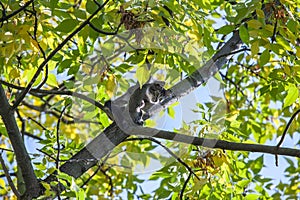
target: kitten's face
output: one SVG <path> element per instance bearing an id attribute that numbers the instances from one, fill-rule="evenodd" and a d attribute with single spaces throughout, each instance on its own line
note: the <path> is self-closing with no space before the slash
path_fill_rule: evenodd
<path id="1" fill-rule="evenodd" d="M 148 100 L 152 103 L 156 104 L 160 102 L 161 102 L 161 101 L 164 96 L 164 92 L 165 90 L 160 84 L 156 83 L 154 84 L 149 87 L 149 91 L 147 92 L 150 93 L 146 95 L 149 95 L 147 96 L 151 98 Z"/>

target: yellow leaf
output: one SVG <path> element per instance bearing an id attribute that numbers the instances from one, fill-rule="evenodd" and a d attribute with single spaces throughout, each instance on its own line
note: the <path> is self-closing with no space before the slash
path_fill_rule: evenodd
<path id="1" fill-rule="evenodd" d="M 235 121 L 239 114 L 239 110 L 238 112 L 237 110 L 232 112 L 226 116 L 226 120 L 230 121 L 232 121 L 230 122 Z"/>
<path id="2" fill-rule="evenodd" d="M 33 68 L 31 69 L 24 70 L 24 73 L 22 75 L 22 79 L 23 81 L 27 81 L 27 83 L 32 80 L 33 77 L 36 72 L 36 69 Z M 34 86 L 40 85 L 39 84 L 41 81 L 43 77 L 42 74 L 39 74 L 39 75 L 33 85 Z"/>
<path id="3" fill-rule="evenodd" d="M 203 185 L 207 183 L 207 180 L 205 179 L 201 179 L 199 180 L 195 178 L 194 182 L 195 182 L 194 186 L 193 187 L 193 191 L 199 191 L 203 186 Z"/>
<path id="4" fill-rule="evenodd" d="M 257 20 L 249 20 L 247 23 L 249 27 L 256 29 L 259 29 L 262 25 L 262 23 Z"/>
<path id="5" fill-rule="evenodd" d="M 108 77 L 108 80 L 106 86 L 106 91 L 107 95 L 111 98 L 113 96 L 116 86 L 116 84 L 115 77 L 112 75 Z"/>
<path id="6" fill-rule="evenodd" d="M 296 55 L 299 59 L 300 57 L 300 47 L 296 47 Z"/>
<path id="7" fill-rule="evenodd" d="M 30 39 L 30 40 L 32 47 L 34 47 L 37 52 L 39 49 L 38 44 L 36 40 Z"/>
<path id="8" fill-rule="evenodd" d="M 144 65 L 140 66 L 137 68 L 136 75 L 137 78 L 140 86 L 141 87 L 149 80 L 150 74 L 150 70 L 149 70 L 147 65 Z"/>
<path id="9" fill-rule="evenodd" d="M 256 55 L 259 51 L 259 41 L 257 40 L 251 44 L 251 51 L 253 55 Z"/>
<path id="10" fill-rule="evenodd" d="M 158 124 L 155 123 L 157 122 L 151 119 L 149 119 L 145 121 L 147 122 L 144 124 L 148 127 L 154 127 Z"/>
<path id="11" fill-rule="evenodd" d="M 201 34 L 200 34 L 196 31 L 188 31 L 187 33 L 190 38 L 197 41 L 201 40 L 202 37 Z"/>
<path id="12" fill-rule="evenodd" d="M 20 73 L 18 69 L 14 68 L 10 71 L 9 76 L 11 78 L 19 78 L 20 77 Z"/>
<path id="13" fill-rule="evenodd" d="M 0 186 L 1 188 L 5 188 L 5 181 L 2 179 L 0 179 Z"/>
<path id="14" fill-rule="evenodd" d="M 58 82 L 57 84 L 56 76 L 53 74 L 48 74 L 47 83 L 47 84 L 51 86 L 58 87 Z"/>
<path id="15" fill-rule="evenodd" d="M 192 26 L 193 24 L 192 20 L 190 19 L 184 22 L 184 24 L 188 26 Z"/>
<path id="16" fill-rule="evenodd" d="M 289 76 L 291 75 L 290 67 L 287 65 L 283 65 L 284 69 L 283 67 L 285 73 Z"/>

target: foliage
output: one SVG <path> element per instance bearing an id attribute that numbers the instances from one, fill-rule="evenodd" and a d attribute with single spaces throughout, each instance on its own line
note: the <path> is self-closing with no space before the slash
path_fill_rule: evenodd
<path id="1" fill-rule="evenodd" d="M 17 107 L 15 117 L 30 156 L 36 177 L 41 180 L 56 172 L 58 179 L 49 183 L 41 182 L 45 189 L 44 194 L 38 198 L 54 195 L 52 186 L 61 184 L 66 188 L 60 195 L 64 197 L 75 197 L 79 199 L 110 199 L 114 198 L 135 199 L 264 199 L 299 198 L 299 159 L 285 157 L 287 166 L 279 165 L 285 168 L 285 179 L 276 184 L 273 177 L 265 177 L 262 171 L 267 163 L 264 155 L 251 156 L 249 152 L 241 151 L 226 151 L 190 145 L 164 140 L 155 141 L 134 136 L 123 142 L 80 177 L 76 179 L 69 175 L 61 172 L 57 169 L 112 123 L 106 112 L 95 103 L 105 104 L 108 100 L 117 98 L 126 92 L 128 88 L 137 82 L 143 85 L 151 75 L 166 82 L 166 88 L 170 88 L 195 71 L 197 65 L 203 64 L 219 51 L 220 47 L 238 30 L 242 43 L 242 50 L 231 53 L 232 58 L 226 63 L 215 77 L 224 85 L 223 94 L 226 101 L 226 114 L 223 119 L 225 128 L 217 138 L 235 142 L 267 144 L 281 137 L 291 116 L 299 109 L 300 58 L 300 18 L 298 1 L 268 1 L 264 3 L 258 0 L 248 1 L 227 1 L 223 0 L 199 1 L 152 0 L 140 1 L 87 1 L 44 0 L 18 1 L 2 0 L 0 4 L 0 68 L 1 80 L 7 99 L 13 105 L 36 74 L 31 90 Z M 214 128 L 210 119 L 217 109 L 211 104 L 198 104 L 194 112 L 202 116 L 189 123 L 184 123 L 174 131 L 195 136 L 216 137 L 209 132 Z M 22 180 L 9 136 L 10 132 L 2 120 L 0 126 L 2 155 L 11 175 L 13 182 L 22 194 Z M 171 31 L 166 33 L 167 41 L 160 41 L 150 47 L 141 48 L 144 39 L 156 34 L 156 28 L 163 28 Z M 14 196 L 11 186 L 3 174 L 0 180 L 0 194 L 4 197 Z M 299 131 L 299 120 L 294 120 L 288 131 L 290 137 L 294 139 Z M 167 114 L 161 114 L 166 118 L 176 118 L 177 104 L 168 108 Z M 145 170 L 155 168 L 155 172 L 144 175 L 140 172 L 141 168 Z M 159 123 L 150 118 L 145 124 L 153 127 Z M 181 48 L 191 53 L 189 57 L 179 51 Z M 172 38 L 173 32 L 184 38 Z M 195 173 L 194 175 L 183 163 L 189 166 Z M 150 183 L 153 188 L 141 187 Z M 192 47 L 201 48 L 201 54 Z M 168 154 L 165 148 L 177 155 Z M 162 44 L 172 44 L 171 48 Z M 299 145 L 297 140 L 292 147 Z M 75 162 L 94 162 L 88 160 Z"/>

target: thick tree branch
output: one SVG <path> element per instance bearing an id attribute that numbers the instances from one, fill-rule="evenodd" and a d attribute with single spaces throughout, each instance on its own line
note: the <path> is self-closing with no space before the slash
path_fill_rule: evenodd
<path id="1" fill-rule="evenodd" d="M 84 148 L 70 159 L 70 161 L 63 164 L 60 168 L 60 170 L 76 178 L 82 175 L 86 171 L 97 164 L 97 160 L 99 160 L 109 153 L 116 146 L 126 139 L 129 135 L 133 134 L 149 136 L 196 145 L 197 146 L 202 146 L 210 148 L 214 148 L 237 151 L 246 151 L 284 155 L 298 157 L 300 157 L 300 150 L 288 148 L 278 148 L 275 146 L 271 146 L 255 144 L 244 144 L 220 140 L 194 137 L 167 131 L 161 131 L 154 129 L 143 127 L 133 127 L 131 132 L 125 132 L 121 130 L 116 123 L 113 123 L 93 140 Z M 207 62 L 204 66 L 196 71 L 191 75 L 170 89 L 175 93 L 175 98 L 169 100 L 164 106 L 152 107 L 150 111 L 153 114 L 158 112 L 174 102 L 179 98 L 186 95 L 206 81 L 216 73 L 231 57 L 233 52 L 237 52 L 238 47 L 241 42 L 238 32 L 235 32 L 230 40 L 215 54 L 211 60 Z M 82 159 L 91 160 L 91 162 L 71 162 L 74 160 L 80 160 Z M 50 182 L 54 180 L 54 175 L 50 175 L 45 181 Z"/>
<path id="2" fill-rule="evenodd" d="M 241 42 L 238 32 L 235 32 L 231 38 L 224 45 L 220 50 L 220 51 L 215 54 L 212 59 L 207 62 L 204 66 L 194 72 L 193 74 L 177 84 L 171 89 L 175 96 L 176 97 L 169 100 L 162 106 L 152 107 L 149 111 L 150 115 L 157 113 L 176 101 L 181 97 L 186 95 L 198 87 L 205 82 L 211 77 L 231 58 L 232 54 L 229 54 L 229 52 L 233 52 L 238 49 L 238 47 Z M 132 132 L 125 132 L 121 130 L 115 122 L 106 129 L 94 139 L 84 148 L 69 160 L 86 159 L 90 160 L 97 159 L 99 160 L 112 150 L 129 136 L 129 134 L 135 134 Z M 96 160 L 91 162 L 67 162 L 60 167 L 60 170 L 76 178 L 77 178 L 90 168 L 96 165 L 97 161 Z M 133 130 L 138 136 L 143 134 L 139 134 L 146 129 L 136 126 L 137 130 Z M 50 182 L 56 179 L 54 175 L 51 175 L 45 179 L 46 182 Z M 156 136 L 151 130 L 146 136 Z M 164 138 L 167 139 L 175 139 L 173 138 Z M 159 137 L 160 135 L 156 135 Z"/>
<path id="3" fill-rule="evenodd" d="M 38 196 L 39 192 L 39 184 L 37 178 L 34 173 L 33 166 L 31 165 L 31 161 L 23 141 L 14 116 L 14 112 L 11 108 L 8 101 L 3 88 L 1 84 L 0 85 L 0 106 L 1 104 L 0 114 L 4 123 L 5 126 L 8 133 L 9 138 L 13 147 L 16 157 L 17 163 L 21 170 L 22 174 L 26 187 L 26 193 L 24 198 L 30 198 Z"/>
<path id="4" fill-rule="evenodd" d="M 76 178 L 80 176 L 87 170 L 92 167 L 96 165 L 98 161 L 106 155 L 129 136 L 129 135 L 125 133 L 114 123 L 107 127 L 104 132 L 100 134 L 94 139 L 85 147 L 79 152 L 71 158 L 71 162 L 66 162 L 60 168 L 61 171 L 66 173 Z M 88 162 L 72 162 L 72 161 L 77 159 L 82 160 L 82 159 L 91 160 Z M 52 174 L 44 181 L 48 182 L 54 180 Z M 101 146 L 98 145 L 101 144 Z"/>
<path id="5" fill-rule="evenodd" d="M 261 153 L 267 153 L 271 154 L 276 155 L 276 154 L 281 155 L 296 157 L 300 158 L 300 150 L 296 149 L 288 148 L 278 148 L 277 146 L 273 146 L 256 144 L 238 143 L 215 139 L 210 139 L 190 136 L 169 131 L 158 130 L 151 128 L 144 127 L 142 132 L 141 130 L 139 135 L 146 135 L 150 132 L 157 132 L 153 137 L 170 140 L 184 143 L 188 144 L 192 144 L 196 146 L 201 146 L 209 148 L 216 148 L 225 150 L 242 151 L 247 151 Z"/>
<path id="6" fill-rule="evenodd" d="M 116 146 L 123 141 L 130 135 L 125 134 L 114 122 L 102 133 L 98 135 L 95 139 L 79 152 L 75 155 L 68 161 L 61 166 L 60 170 L 76 178 L 77 178 L 90 168 L 96 165 L 98 161 L 108 153 Z M 237 151 L 247 151 L 261 153 L 265 153 L 283 155 L 296 157 L 300 158 L 300 150 L 288 148 L 277 148 L 277 146 L 273 146 L 256 144 L 246 144 L 214 139 L 210 139 L 190 136 L 188 135 L 180 134 L 169 131 L 157 130 L 152 128 L 142 127 L 137 126 L 135 132 L 139 132 L 140 135 L 148 136 L 152 133 L 157 133 L 152 137 L 170 140 L 180 142 L 197 146 L 201 146 L 209 148 L 218 149 Z M 51 175 L 44 181 L 49 183 L 55 179 L 55 175 Z M 73 162 L 73 160 L 78 160 L 86 159 L 91 161 L 87 162 Z M 62 188 L 58 189 L 61 190 Z"/>
<path id="7" fill-rule="evenodd" d="M 160 112 L 175 102 L 180 98 L 190 93 L 197 88 L 202 84 L 208 81 L 208 79 L 214 76 L 223 66 L 235 53 L 246 50 L 246 49 L 237 50 L 242 42 L 239 36 L 239 32 L 234 32 L 233 35 L 223 46 L 205 65 L 198 69 L 189 76 L 175 85 L 170 89 L 175 97 L 163 102 L 163 106 L 159 105 L 151 107 L 148 112 L 150 116 Z"/>
<path id="8" fill-rule="evenodd" d="M 99 11 L 103 9 L 106 4 L 107 4 L 109 0 L 106 0 L 102 5 L 98 7 L 96 11 L 92 14 L 91 14 L 89 18 L 85 21 L 77 28 L 67 37 L 63 40 L 63 42 L 56 47 L 42 63 L 41 63 L 36 72 L 25 89 L 22 91 L 20 95 L 16 100 L 12 108 L 14 110 L 23 100 L 27 94 L 31 89 L 32 86 L 43 69 L 51 59 L 55 56 L 57 52 L 61 50 L 65 44 L 70 41 L 72 37 L 73 37 L 87 25 L 90 21 Z"/>

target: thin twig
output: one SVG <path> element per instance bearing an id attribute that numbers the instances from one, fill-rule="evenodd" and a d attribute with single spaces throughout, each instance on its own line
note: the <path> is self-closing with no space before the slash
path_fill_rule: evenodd
<path id="1" fill-rule="evenodd" d="M 18 190 L 16 188 L 12 180 L 9 172 L 2 157 L 2 151 L 0 154 L 0 162 L 2 166 L 2 168 L 4 172 L 7 179 L 8 183 L 15 195 L 16 195 L 17 199 L 20 199 L 20 194 Z"/>
<path id="2" fill-rule="evenodd" d="M 238 84 L 235 83 L 232 79 L 228 78 L 229 77 L 223 74 L 224 73 L 219 72 L 219 73 L 221 76 L 223 78 L 231 83 L 237 90 L 239 92 L 243 95 L 242 96 L 246 97 L 246 101 L 248 102 L 251 107 L 255 108 L 252 102 L 253 101 L 250 101 L 247 97 L 247 95 L 245 95 L 244 91 L 240 88 Z"/>
<path id="3" fill-rule="evenodd" d="M 60 95 L 73 96 L 86 101 L 94 105 L 99 108 L 103 111 L 109 116 L 110 114 L 108 110 L 102 104 L 95 100 L 87 96 L 77 92 L 70 91 L 52 90 L 35 89 L 31 89 L 30 92 L 32 94 L 44 94 L 51 95 L 49 94 Z M 16 89 L 20 90 L 24 90 L 25 88 L 26 87 L 17 86 L 2 80 L 0 80 L 0 83 L 6 86 Z"/>
<path id="4" fill-rule="evenodd" d="M 16 174 L 17 173 L 13 172 L 8 174 L 11 176 L 12 178 L 12 176 L 16 176 Z M 4 174 L 0 174 L 0 178 L 6 177 L 6 175 Z"/>
<path id="5" fill-rule="evenodd" d="M 79 187 L 83 188 L 83 186 L 84 186 L 95 176 L 104 165 L 106 162 L 110 157 L 111 152 L 109 153 L 108 153 L 104 159 L 94 172 L 85 182 L 84 180 L 84 183 Z"/>
<path id="6" fill-rule="evenodd" d="M 64 106 L 63 110 L 62 110 L 57 123 L 56 130 L 56 138 L 57 148 L 56 163 L 56 168 L 57 170 L 59 169 L 59 165 L 60 149 L 61 151 L 60 144 L 59 135 L 60 123 L 62 119 L 64 113 L 66 109 L 69 105 L 65 105 L 67 106 Z"/>
<path id="7" fill-rule="evenodd" d="M 64 117 L 62 118 L 62 122 L 65 124 L 69 124 L 90 123 L 102 125 L 101 122 L 86 120 L 71 116 L 67 114 L 64 115 L 74 120 L 69 120 Z M 57 118 L 59 118 L 59 114 L 56 111 L 59 110 L 55 108 L 55 111 L 51 110 L 48 110 L 46 109 L 42 106 L 35 106 L 30 104 L 25 101 L 24 100 L 23 105 L 29 108 L 37 111 L 47 113 L 45 114 L 50 114 Z"/>
<path id="8" fill-rule="evenodd" d="M 1 147 L 0 146 L 0 150 L 2 151 L 15 152 L 13 150 Z"/>
<path id="9" fill-rule="evenodd" d="M 101 30 L 94 25 L 90 22 L 88 23 L 91 28 L 95 31 L 102 34 L 107 35 L 116 35 L 118 32 L 121 25 L 121 23 L 119 24 L 116 30 L 117 31 L 112 32 L 108 32 Z"/>
<path id="10" fill-rule="evenodd" d="M 191 177 L 192 173 L 189 173 L 189 174 L 186 180 L 183 185 L 182 190 L 181 190 L 179 199 L 182 200 L 183 200 L 183 197 L 185 189 Z"/>
<path id="11" fill-rule="evenodd" d="M 29 115 L 27 118 L 35 123 L 45 131 L 48 131 L 48 129 L 39 122 L 31 117 Z"/>
<path id="12" fill-rule="evenodd" d="M 76 92 L 70 91 L 52 90 L 33 89 L 30 92 L 30 94 L 36 95 L 41 94 L 52 95 L 50 94 L 56 95 L 60 95 L 73 96 L 88 102 L 94 105 L 99 108 L 109 116 L 109 117 L 112 116 L 111 112 L 104 106 L 99 102 L 87 96 Z M 23 87 L 14 85 L 5 81 L 1 80 L 0 79 L 0 84 L 2 84 L 8 87 L 9 87 L 20 90 L 26 89 Z M 63 121 L 63 122 L 69 124 L 65 121 Z M 35 110 L 41 110 L 39 109 L 35 108 L 37 109 Z M 30 104 L 26 104 L 27 106 Z M 83 122 L 85 122 L 84 120 Z M 73 121 L 72 123 L 74 123 Z M 94 123 L 93 121 L 92 123 Z"/>
<path id="13" fill-rule="evenodd" d="M 36 150 L 44 154 L 52 159 L 56 162 L 57 159 L 55 157 L 48 153 L 42 150 L 37 148 Z M 61 160 L 60 159 L 60 161 L 61 161 Z"/>
<path id="14" fill-rule="evenodd" d="M 60 134 L 59 135 L 60 124 L 61 120 L 66 109 L 69 105 L 66 105 L 61 112 L 61 114 L 60 114 L 56 128 L 56 135 L 57 151 L 55 163 L 57 171 L 59 171 L 60 155 L 60 149 L 61 151 L 60 142 L 60 136 L 59 138 Z M 61 193 L 57 193 L 57 197 L 59 200 L 61 199 L 60 194 Z M 57 176 L 57 180 L 60 185 L 60 183 L 58 177 Z"/>
<path id="15" fill-rule="evenodd" d="M 200 180 L 200 179 L 189 166 L 174 153 L 168 148 L 159 141 L 153 138 L 149 138 L 151 137 L 147 138 L 131 138 L 124 140 L 127 141 L 133 141 L 138 140 L 140 141 L 145 140 L 149 140 L 153 142 L 154 142 L 162 147 L 173 157 L 180 163 L 184 166 L 185 166 L 187 170 L 191 173 L 199 180 Z"/>
<path id="16" fill-rule="evenodd" d="M 277 147 L 277 151 L 280 147 L 280 146 L 283 142 L 286 134 L 287 134 L 288 130 L 294 119 L 298 114 L 300 111 L 300 109 L 298 109 L 292 116 L 288 122 L 288 123 L 285 128 L 281 137 L 281 138 L 276 147 Z M 278 154 L 275 154 L 275 165 L 278 166 Z"/>
<path id="17" fill-rule="evenodd" d="M 34 31 L 33 37 L 29 32 L 29 35 L 33 38 L 31 39 L 35 40 L 39 49 L 42 54 L 43 58 L 46 59 L 46 55 L 45 52 L 41 46 L 37 39 L 38 20 L 37 13 L 34 6 L 34 2 L 32 2 L 32 9 L 34 17 L 34 29 L 33 33 Z M 47 81 L 48 77 L 48 73 L 49 69 L 48 68 L 48 64 L 46 64 L 45 68 L 45 72 L 43 81 L 37 86 L 37 89 L 40 89 Z"/>
<path id="18" fill-rule="evenodd" d="M 33 134 L 26 131 L 23 133 L 24 135 L 29 137 L 40 141 L 43 140 L 41 137 L 34 135 Z"/>
<path id="19" fill-rule="evenodd" d="M 26 9 L 26 7 L 27 7 L 35 0 L 30 0 L 17 10 L 16 10 L 9 14 L 4 16 L 1 18 L 0 17 L 0 22 L 3 22 L 16 15 L 22 11 Z"/>
<path id="20" fill-rule="evenodd" d="M 215 58 L 214 57 L 214 61 L 218 60 L 218 59 L 232 55 L 245 51 L 251 51 L 251 49 L 247 48 L 244 48 L 234 51 L 226 53 L 220 55 Z"/>
<path id="21" fill-rule="evenodd" d="M 280 140 L 277 145 L 278 150 L 280 146 L 282 143 L 283 143 L 285 135 L 286 135 L 290 126 L 294 119 L 298 114 L 300 111 L 300 109 L 298 109 L 292 116 L 289 121 L 285 128 L 285 129 L 282 135 Z"/>
<path id="22" fill-rule="evenodd" d="M 107 171 L 102 169 L 104 168 L 100 168 L 100 170 L 103 174 L 108 180 L 110 188 L 109 191 L 109 196 L 112 196 L 113 194 L 113 190 L 114 192 L 113 187 L 113 182 L 111 176 L 110 176 L 105 172 Z"/>

